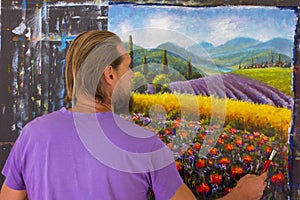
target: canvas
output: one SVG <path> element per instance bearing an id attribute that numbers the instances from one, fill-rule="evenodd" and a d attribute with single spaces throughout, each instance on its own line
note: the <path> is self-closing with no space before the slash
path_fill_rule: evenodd
<path id="1" fill-rule="evenodd" d="M 108 29 L 120 35 L 133 60 L 132 65 L 135 75 L 133 79 L 134 103 L 133 109 L 136 114 L 132 119 L 138 124 L 155 131 L 168 146 L 173 150 L 178 170 L 185 182 L 199 199 L 216 199 L 228 193 L 240 178 L 247 173 L 260 174 L 272 151 L 277 152 L 269 169 L 268 189 L 264 193 L 263 199 L 287 199 L 289 194 L 287 186 L 289 179 L 288 175 L 289 133 L 292 120 L 293 95 L 292 86 L 292 74 L 294 54 L 294 41 L 297 19 L 296 10 L 267 7 L 237 6 L 202 8 L 191 8 L 171 6 L 112 5 L 109 10 Z"/>

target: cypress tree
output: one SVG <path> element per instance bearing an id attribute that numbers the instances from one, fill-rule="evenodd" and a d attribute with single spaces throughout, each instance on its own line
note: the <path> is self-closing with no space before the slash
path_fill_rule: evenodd
<path id="1" fill-rule="evenodd" d="M 188 58 L 186 68 L 186 79 L 190 79 L 192 74 L 192 68 L 190 56 L 188 56 Z"/>
<path id="2" fill-rule="evenodd" d="M 163 50 L 162 61 L 162 67 L 161 72 L 164 74 L 168 74 L 168 63 L 167 54 L 167 50 L 165 49 Z"/>
<path id="3" fill-rule="evenodd" d="M 132 70 L 133 66 L 133 62 L 134 58 L 133 53 L 133 42 L 132 37 L 133 36 L 129 35 L 128 50 L 128 54 L 130 55 L 131 59 L 130 67 Z"/>
<path id="4" fill-rule="evenodd" d="M 273 66 L 274 64 L 274 57 L 275 56 L 271 55 L 271 61 L 270 61 Z"/>
<path id="5" fill-rule="evenodd" d="M 147 60 L 146 56 L 143 56 L 142 59 L 142 73 L 146 76 L 148 74 L 149 70 L 148 69 Z"/>

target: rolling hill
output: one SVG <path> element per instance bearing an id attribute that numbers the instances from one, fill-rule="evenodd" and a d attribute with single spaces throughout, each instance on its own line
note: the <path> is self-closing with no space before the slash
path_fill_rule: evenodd
<path id="1" fill-rule="evenodd" d="M 162 59 L 163 51 L 165 48 L 167 50 L 168 66 L 174 70 L 182 74 L 183 76 L 186 72 L 186 68 L 188 56 L 190 56 L 192 60 L 192 59 L 196 59 L 200 60 L 200 58 L 187 51 L 183 48 L 178 46 L 178 45 L 171 43 L 166 43 L 162 44 L 156 48 L 152 49 L 145 49 L 140 46 L 136 45 L 133 46 L 133 66 L 137 68 L 142 66 L 142 59 L 145 55 L 147 57 L 147 61 L 148 65 L 151 65 L 151 70 L 156 71 L 154 72 L 159 73 L 161 69 L 161 63 Z M 207 75 L 204 71 L 203 72 L 199 66 L 193 65 L 193 60 L 192 62 L 191 60 L 193 71 L 193 72 L 197 72 L 203 75 Z M 127 48 L 128 50 L 128 44 L 129 43 L 125 42 L 123 44 L 126 50 Z M 208 62 L 204 60 L 203 62 Z"/>

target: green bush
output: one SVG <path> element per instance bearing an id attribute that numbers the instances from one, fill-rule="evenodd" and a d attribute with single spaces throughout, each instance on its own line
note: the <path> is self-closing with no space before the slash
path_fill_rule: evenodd
<path id="1" fill-rule="evenodd" d="M 134 78 L 132 80 L 132 86 L 135 92 L 140 93 L 145 93 L 147 90 L 147 80 L 144 75 L 140 72 L 135 72 L 134 74 Z"/>
<path id="2" fill-rule="evenodd" d="M 158 75 L 154 78 L 152 84 L 153 82 L 153 86 L 156 93 L 163 93 L 168 92 L 170 91 L 169 87 L 169 83 L 172 81 L 169 79 L 167 74 L 160 74 Z"/>

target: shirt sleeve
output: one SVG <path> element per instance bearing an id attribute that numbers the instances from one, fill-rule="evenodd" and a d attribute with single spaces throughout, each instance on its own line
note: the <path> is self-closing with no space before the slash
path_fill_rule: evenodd
<path id="1" fill-rule="evenodd" d="M 26 189 L 22 173 L 22 147 L 21 143 L 22 137 L 22 133 L 18 138 L 13 146 L 4 166 L 2 173 L 6 178 L 5 179 L 5 184 L 10 188 L 16 190 L 22 190 Z"/>
<path id="2" fill-rule="evenodd" d="M 179 172 L 178 172 L 174 162 L 164 168 L 150 173 L 152 185 L 152 188 L 154 192 L 155 198 L 157 200 L 164 200 L 169 199 L 173 196 L 174 196 L 177 190 L 183 183 L 183 181 L 180 176 Z"/>

